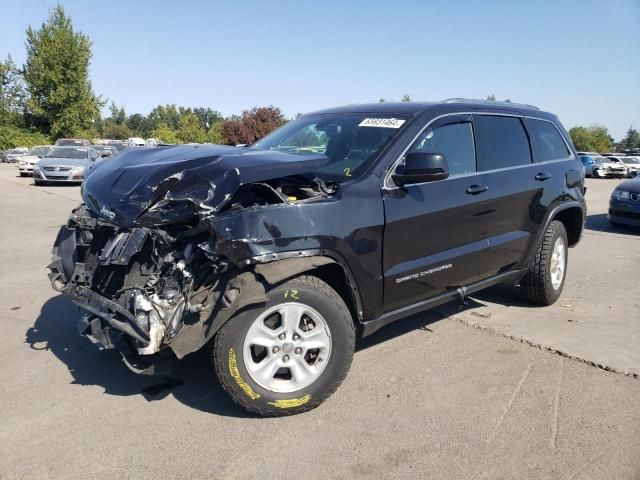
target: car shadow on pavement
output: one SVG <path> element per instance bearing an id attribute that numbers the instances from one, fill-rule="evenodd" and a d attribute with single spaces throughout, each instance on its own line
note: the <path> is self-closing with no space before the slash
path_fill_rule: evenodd
<path id="1" fill-rule="evenodd" d="M 204 348 L 180 360 L 175 360 L 171 379 L 167 377 L 137 375 L 128 369 L 117 352 L 109 350 L 100 350 L 87 339 L 79 335 L 76 325 L 81 315 L 79 310 L 72 302 L 61 294 L 45 302 L 33 326 L 27 330 L 25 341 L 33 350 L 49 351 L 65 364 L 73 378 L 73 384 L 102 386 L 105 394 L 119 396 L 142 395 L 148 402 L 160 400 L 171 394 L 179 401 L 190 407 L 209 413 L 233 417 L 252 417 L 229 398 L 218 383 L 216 376 L 209 364 L 208 349 Z"/>
<path id="2" fill-rule="evenodd" d="M 607 214 L 593 214 L 587 216 L 585 227 L 586 230 L 611 233 L 618 233 L 632 235 L 640 235 L 640 229 L 622 225 L 612 225 L 607 218 Z"/>
<path id="3" fill-rule="evenodd" d="M 420 330 L 433 334 L 434 332 L 428 326 L 445 318 L 438 310 L 428 310 L 399 320 L 383 327 L 374 333 L 364 338 L 358 340 L 356 346 L 356 351 L 361 351 L 392 339 L 406 334 L 415 330 Z"/>

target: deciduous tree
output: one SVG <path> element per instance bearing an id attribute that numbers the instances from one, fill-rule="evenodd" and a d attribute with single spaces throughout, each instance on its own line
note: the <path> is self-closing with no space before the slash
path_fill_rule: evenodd
<path id="1" fill-rule="evenodd" d="M 607 128 L 602 126 L 595 125 L 588 128 L 577 126 L 570 129 L 569 134 L 577 151 L 585 151 L 606 152 L 611 150 L 613 146 L 613 139 L 609 134 Z"/>
<path id="2" fill-rule="evenodd" d="M 9 54 L 7 59 L 0 63 L 0 125 L 22 125 L 26 96 L 27 96 L 22 74 Z"/>
<path id="3" fill-rule="evenodd" d="M 182 143 L 178 136 L 176 131 L 167 124 L 160 121 L 156 126 L 151 132 L 151 137 L 160 139 L 162 142 L 167 143 L 173 144 Z"/>
<path id="4" fill-rule="evenodd" d="M 40 130 L 51 134 L 54 138 L 85 135 L 92 130 L 92 122 L 98 118 L 102 102 L 94 93 L 89 78 L 89 65 L 92 54 L 90 37 L 73 30 L 71 18 L 66 15 L 62 6 L 58 5 L 51 12 L 47 21 L 43 23 L 39 29 L 28 28 L 26 44 L 27 56 L 24 72 L 24 77 L 29 95 L 27 103 L 31 123 Z"/>
<path id="5" fill-rule="evenodd" d="M 231 145 L 240 144 L 250 144 L 255 142 L 263 137 L 272 131 L 286 123 L 286 120 L 279 108 L 272 106 L 266 107 L 257 107 L 243 112 L 241 118 L 233 117 L 225 121 L 222 127 L 223 132 L 226 142 Z"/>
<path id="6" fill-rule="evenodd" d="M 202 125 L 199 118 L 193 113 L 186 113 L 188 114 L 181 115 L 178 121 L 177 135 L 183 142 L 188 143 L 194 142 L 197 143 L 205 143 L 207 140 L 207 133 L 205 129 Z"/>

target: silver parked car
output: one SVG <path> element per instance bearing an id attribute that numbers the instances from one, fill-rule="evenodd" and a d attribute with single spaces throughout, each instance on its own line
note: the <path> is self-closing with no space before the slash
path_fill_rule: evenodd
<path id="1" fill-rule="evenodd" d="M 34 165 L 33 174 L 35 184 L 39 185 L 56 182 L 66 182 L 81 183 L 84 179 L 86 173 L 93 163 L 98 157 L 97 153 L 93 148 L 83 147 L 61 146 L 54 146 L 49 151 L 39 162 Z"/>
<path id="2" fill-rule="evenodd" d="M 6 152 L 5 157 L 5 161 L 10 163 L 14 163 L 15 162 L 21 157 L 28 154 L 28 148 L 24 147 L 17 147 Z"/>

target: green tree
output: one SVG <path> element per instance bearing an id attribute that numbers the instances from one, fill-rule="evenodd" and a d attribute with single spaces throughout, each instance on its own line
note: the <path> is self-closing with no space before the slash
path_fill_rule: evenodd
<path id="1" fill-rule="evenodd" d="M 178 136 L 177 132 L 167 124 L 162 121 L 155 126 L 150 133 L 151 137 L 160 139 L 162 142 L 167 143 L 173 144 L 182 143 Z"/>
<path id="2" fill-rule="evenodd" d="M 577 151 L 585 151 L 606 152 L 611 150 L 613 146 L 613 139 L 609 134 L 607 128 L 601 126 L 595 125 L 588 128 L 577 126 L 570 129 L 569 134 Z"/>
<path id="3" fill-rule="evenodd" d="M 177 129 L 180 114 L 175 104 L 167 104 L 166 106 L 158 105 L 149 113 L 148 118 L 152 129 L 161 123 L 165 124 L 173 129 Z"/>
<path id="4" fill-rule="evenodd" d="M 27 105 L 31 124 L 43 132 L 50 133 L 54 138 L 87 135 L 92 129 L 93 121 L 98 118 L 103 102 L 94 94 L 89 78 L 89 65 L 92 54 L 90 37 L 73 30 L 71 18 L 66 15 L 62 6 L 58 5 L 50 13 L 49 17 L 38 30 L 28 27 L 26 44 L 27 58 L 24 68 L 24 77 L 29 95 Z"/>
<path id="5" fill-rule="evenodd" d="M 147 117 L 138 113 L 136 113 L 129 116 L 126 121 L 126 126 L 136 134 L 134 135 L 145 137 L 150 137 L 151 127 L 150 123 Z"/>
<path id="6" fill-rule="evenodd" d="M 215 121 L 207 133 L 207 142 L 215 144 L 224 144 L 225 140 L 223 132 L 223 121 Z"/>
<path id="7" fill-rule="evenodd" d="M 21 73 L 9 54 L 7 58 L 4 62 L 0 62 L 0 125 L 18 125 L 23 123 L 23 113 L 27 94 Z"/>
<path id="8" fill-rule="evenodd" d="M 110 112 L 110 117 L 115 124 L 120 125 L 124 125 L 127 119 L 127 116 L 124 107 L 118 108 L 115 102 L 111 102 L 111 104 L 109 108 Z"/>
<path id="9" fill-rule="evenodd" d="M 573 143 L 576 150 L 581 151 L 591 151 L 591 137 L 589 132 L 587 128 L 579 126 L 575 126 L 569 130 L 569 135 Z"/>
<path id="10" fill-rule="evenodd" d="M 589 127 L 590 134 L 591 134 L 593 150 L 600 152 L 604 152 L 611 151 L 613 147 L 614 142 L 613 138 L 609 135 L 607 127 L 597 126 L 598 125 Z"/>
<path id="11" fill-rule="evenodd" d="M 495 94 L 491 94 L 486 97 L 486 100 L 491 101 L 496 101 L 496 97 Z"/>
<path id="12" fill-rule="evenodd" d="M 405 94 L 402 98 L 401 102 L 411 102 L 412 100 L 410 95 L 409 94 Z"/>
<path id="13" fill-rule="evenodd" d="M 134 136 L 134 132 L 130 129 L 124 124 L 119 124 L 114 121 L 110 118 L 105 121 L 103 129 L 101 135 L 103 138 L 120 140 L 124 140 L 130 138 Z"/>
<path id="14" fill-rule="evenodd" d="M 193 113 L 187 113 L 182 115 L 181 115 L 178 121 L 177 135 L 183 142 L 188 143 L 194 142 L 197 143 L 205 143 L 207 140 L 207 133 L 205 129 L 202 125 L 198 116 Z"/>
<path id="15" fill-rule="evenodd" d="M 36 145 L 46 145 L 51 143 L 51 139 L 41 133 L 27 130 L 10 125 L 2 125 L 0 128 L 0 149 L 7 149 L 17 147 L 28 147 Z"/>
<path id="16" fill-rule="evenodd" d="M 626 149 L 631 149 L 640 148 L 640 133 L 631 126 L 630 126 L 624 137 L 621 142 L 622 146 Z"/>

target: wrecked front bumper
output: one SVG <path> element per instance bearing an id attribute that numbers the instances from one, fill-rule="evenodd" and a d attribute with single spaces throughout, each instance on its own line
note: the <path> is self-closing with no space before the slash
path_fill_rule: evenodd
<path id="1" fill-rule="evenodd" d="M 151 228 L 123 228 L 103 220 L 82 206 L 73 211 L 67 224 L 60 229 L 53 248 L 49 277 L 53 288 L 66 295 L 85 312 L 78 325 L 80 332 L 102 348 L 119 350 L 129 367 L 138 373 L 158 373 L 156 360 L 163 358 L 169 349 L 179 358 L 202 347 L 225 321 L 242 305 L 264 299 L 264 289 L 251 273 L 232 269 L 225 259 L 211 252 L 211 232 L 192 233 L 186 228 L 187 235 L 171 236 L 168 232 Z"/>

